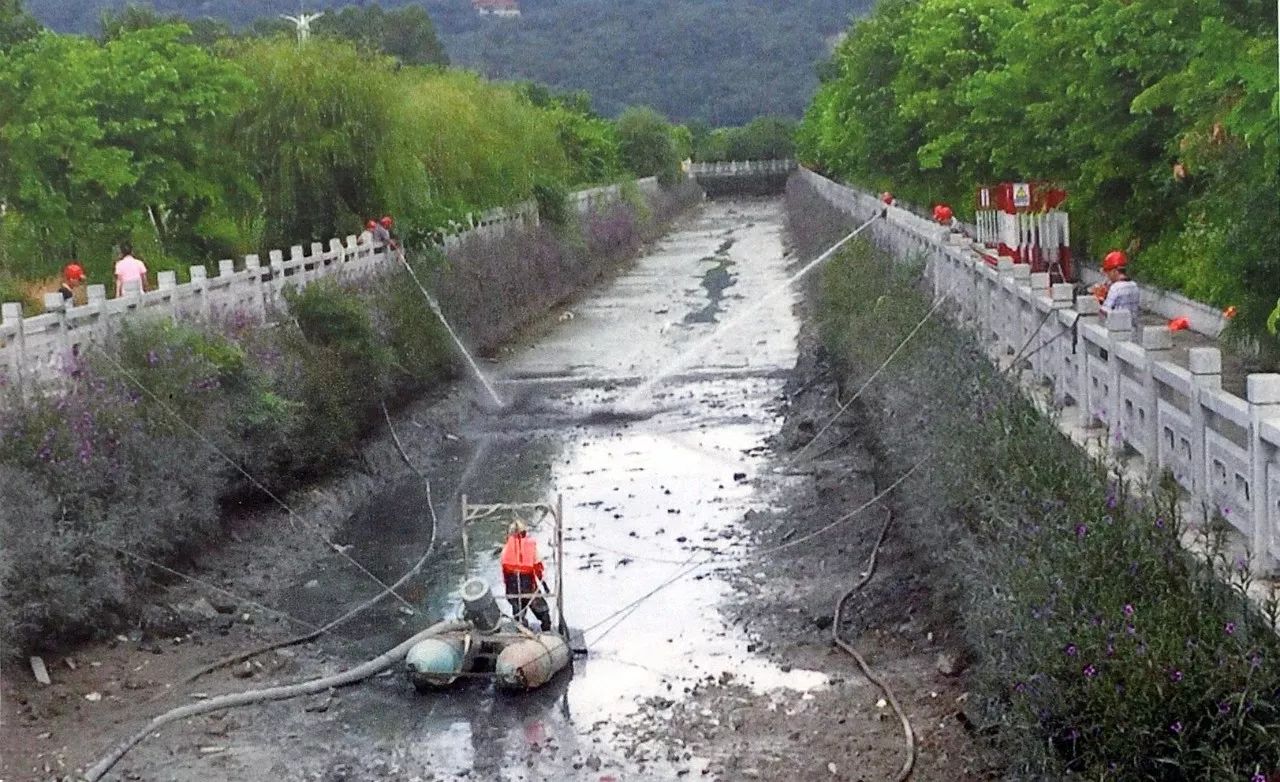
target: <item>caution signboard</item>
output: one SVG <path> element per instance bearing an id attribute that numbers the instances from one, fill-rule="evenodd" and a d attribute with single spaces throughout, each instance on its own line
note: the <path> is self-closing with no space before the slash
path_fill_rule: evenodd
<path id="1" fill-rule="evenodd" d="M 1030 185 L 1027 183 L 1014 183 L 1012 187 L 1012 197 L 1014 208 L 1026 208 L 1030 207 L 1032 202 Z"/>

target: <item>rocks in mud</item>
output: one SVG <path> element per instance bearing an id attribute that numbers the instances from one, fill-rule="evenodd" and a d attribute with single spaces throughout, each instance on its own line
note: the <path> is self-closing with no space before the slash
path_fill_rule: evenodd
<path id="1" fill-rule="evenodd" d="M 221 595 L 214 595 L 207 600 L 217 613 L 225 615 L 230 614 L 234 614 L 238 608 L 238 603 L 234 600 L 227 596 Z"/>
<path id="2" fill-rule="evenodd" d="M 962 656 L 954 653 L 943 652 L 937 655 L 935 666 L 939 673 L 945 676 L 957 676 L 961 674 L 967 666 L 965 661 Z"/>
<path id="3" fill-rule="evenodd" d="M 173 606 L 174 611 L 181 616 L 190 619 L 212 619 L 218 616 L 220 612 L 204 597 L 200 597 L 186 603 L 180 603 Z"/>
<path id="4" fill-rule="evenodd" d="M 158 605 L 154 605 L 144 608 L 139 624 L 141 630 L 147 635 L 166 638 L 182 636 L 190 632 L 189 622 L 180 610 L 182 606 L 169 607 Z"/>

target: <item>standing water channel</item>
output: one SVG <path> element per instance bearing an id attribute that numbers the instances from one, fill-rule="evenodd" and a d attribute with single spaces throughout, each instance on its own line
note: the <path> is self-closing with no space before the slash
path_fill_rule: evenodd
<path id="1" fill-rule="evenodd" d="M 497 525 L 472 530 L 469 558 L 461 547 L 459 496 L 479 503 L 565 500 L 565 616 L 572 627 L 585 629 L 589 653 L 542 690 L 520 696 L 495 692 L 487 680 L 472 679 L 440 693 L 417 695 L 400 673 L 342 693 L 335 708 L 307 714 L 299 703 L 268 705 L 240 717 L 236 751 L 203 768 L 236 778 L 349 779 L 617 780 L 699 778 L 709 759 L 689 756 L 676 743 L 634 756 L 625 724 L 646 697 L 678 698 L 691 683 L 728 672 L 758 692 L 820 688 L 826 679 L 816 672 L 782 669 L 748 652 L 749 638 L 721 617 L 720 604 L 732 598 L 731 575 L 748 563 L 751 545 L 740 530 L 742 515 L 769 502 L 753 479 L 767 467 L 766 439 L 780 426 L 775 402 L 796 359 L 798 328 L 793 294 L 777 296 L 655 387 L 639 414 L 615 414 L 618 404 L 724 322 L 778 288 L 788 277 L 781 203 L 776 200 L 712 201 L 677 226 L 632 266 L 573 305 L 574 316 L 513 353 L 490 372 L 507 408 L 474 414 L 437 464 L 427 465 L 443 548 L 405 595 L 425 609 L 408 618 L 389 599 L 340 630 L 346 641 L 330 659 L 372 657 L 432 620 L 456 613 L 458 587 L 466 576 L 481 576 L 502 594 L 497 554 L 506 531 Z M 336 539 L 353 546 L 348 552 L 389 583 L 421 556 L 429 526 L 426 485 L 409 475 L 361 509 Z M 288 611 L 311 621 L 325 621 L 367 596 L 368 585 L 333 557 L 293 586 Z M 615 614 L 708 555 L 716 559 L 615 618 Z M 538 531 L 541 553 L 552 573 L 549 524 Z M 402 440 L 416 436 L 411 420 L 397 423 Z"/>

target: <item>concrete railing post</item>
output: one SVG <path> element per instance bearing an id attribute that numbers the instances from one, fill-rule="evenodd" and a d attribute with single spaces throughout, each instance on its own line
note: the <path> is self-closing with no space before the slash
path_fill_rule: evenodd
<path id="1" fill-rule="evenodd" d="M 69 331 L 66 311 L 67 303 L 60 292 L 44 293 L 42 299 L 43 308 L 46 314 L 56 316 L 56 323 L 54 327 L 56 331 L 55 341 L 61 346 L 61 354 L 59 358 L 60 369 L 65 370 L 67 358 L 71 355 L 72 350 L 71 337 Z"/>
<path id="2" fill-rule="evenodd" d="M 1205 430 L 1208 424 L 1203 399 L 1204 391 L 1218 391 L 1221 387 L 1221 351 L 1216 348 L 1192 348 L 1189 352 L 1189 370 L 1192 378 L 1190 407 L 1191 449 L 1191 479 L 1193 490 L 1198 496 L 1208 497 L 1210 493 L 1210 481 L 1208 469 Z"/>
<path id="3" fill-rule="evenodd" d="M 218 277 L 225 280 L 210 297 L 210 311 L 211 315 L 225 316 L 234 311 L 239 310 L 240 292 L 234 279 L 236 273 L 234 261 L 229 259 L 224 259 L 218 261 Z"/>
<path id="4" fill-rule="evenodd" d="M 249 273 L 248 280 L 254 287 L 251 297 L 254 313 L 265 322 L 270 305 L 269 285 L 265 282 L 259 254 L 250 254 L 245 256 L 245 269 Z"/>
<path id="5" fill-rule="evenodd" d="M 190 266 L 191 291 L 197 300 L 197 311 L 202 319 L 208 319 L 209 313 L 207 270 L 203 265 Z"/>
<path id="6" fill-rule="evenodd" d="M 1258 569 L 1268 575 L 1276 573 L 1278 564 L 1272 553 L 1272 546 L 1276 532 L 1271 525 L 1270 503 L 1278 500 L 1269 496 L 1269 485 L 1268 467 L 1269 461 L 1268 444 L 1262 437 L 1261 430 L 1264 422 L 1280 420 L 1280 374 L 1250 374 L 1246 382 L 1246 395 L 1250 412 L 1250 439 L 1249 444 L 1252 526 L 1251 549 Z"/>
<path id="7" fill-rule="evenodd" d="M 269 250 L 268 259 L 272 277 L 272 307 L 282 307 L 286 280 L 282 250 Z"/>
<path id="8" fill-rule="evenodd" d="M 176 291 L 177 285 L 176 272 L 172 270 L 165 270 L 157 273 L 157 290 L 167 295 L 170 318 L 176 323 L 180 317 L 178 296 Z"/>
<path id="9" fill-rule="evenodd" d="M 6 329 L 13 331 L 13 343 L 7 351 L 11 358 L 10 363 L 13 381 L 21 398 L 26 399 L 26 381 L 27 368 L 24 323 L 22 304 L 15 302 L 6 302 L 0 305 L 0 322 Z"/>
<path id="10" fill-rule="evenodd" d="M 1142 375 L 1144 395 L 1145 421 L 1139 421 L 1142 431 L 1135 435 L 1140 437 L 1144 445 L 1143 452 L 1147 461 L 1148 471 L 1152 478 L 1158 477 L 1160 467 L 1159 418 L 1159 387 L 1153 371 L 1155 362 L 1165 360 L 1173 347 L 1172 335 L 1166 327 L 1158 326 L 1150 326 L 1142 328 L 1141 341 L 1145 360 Z"/>
<path id="11" fill-rule="evenodd" d="M 1122 392 L 1121 387 L 1122 367 L 1121 362 L 1115 354 L 1116 349 L 1121 343 L 1131 341 L 1133 336 L 1133 320 L 1130 311 L 1114 310 L 1107 314 L 1105 324 L 1109 339 L 1107 353 L 1108 373 L 1108 397 L 1106 401 L 1106 425 L 1110 446 L 1115 450 L 1122 450 L 1126 436 L 1122 412 Z"/>
<path id="12" fill-rule="evenodd" d="M 994 339 L 993 354 L 998 362 L 1005 351 L 1008 340 L 1006 327 L 1008 307 L 1006 307 L 1004 281 L 1012 275 L 1014 264 L 1012 259 L 1002 259 L 996 266 L 996 275 L 987 287 L 986 316 L 988 339 Z"/>
<path id="13" fill-rule="evenodd" d="M 124 299 L 129 308 L 141 310 L 141 300 L 143 292 L 141 280 L 131 280 L 124 283 L 121 299 Z"/>

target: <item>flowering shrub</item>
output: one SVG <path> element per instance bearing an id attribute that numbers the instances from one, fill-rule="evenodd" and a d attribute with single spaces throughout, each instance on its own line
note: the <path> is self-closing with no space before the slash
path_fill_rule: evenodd
<path id="1" fill-rule="evenodd" d="M 1250 578 L 1247 561 L 1227 555 L 1219 525 L 1207 524 L 1203 533 L 1207 556 L 1189 554 L 1178 542 L 1187 521 L 1179 517 L 1172 481 L 1146 492 L 1118 481 L 1107 465 L 1089 459 L 995 370 L 972 340 L 939 321 L 929 321 L 866 393 L 868 412 L 881 426 L 880 442 L 893 477 L 927 455 L 926 466 L 899 490 L 908 537 L 935 578 L 935 598 L 954 612 L 976 657 L 971 684 L 981 719 L 994 727 L 1012 778 L 1081 778 L 1119 780 L 1268 780 L 1280 771 L 1280 640 L 1274 631 L 1275 605 L 1260 609 L 1244 597 Z M 906 269 L 864 243 L 838 256 L 823 276 L 819 303 L 824 341 L 845 373 L 860 383 L 922 318 L 931 303 L 915 289 Z M 813 221 L 821 216 L 802 192 L 793 192 L 794 219 Z"/>

